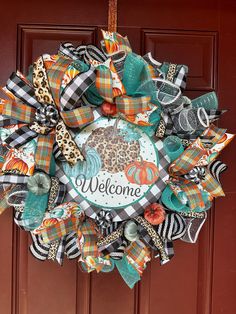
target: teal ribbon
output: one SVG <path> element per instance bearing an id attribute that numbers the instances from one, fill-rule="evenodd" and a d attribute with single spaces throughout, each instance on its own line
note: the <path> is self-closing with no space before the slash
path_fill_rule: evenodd
<path id="1" fill-rule="evenodd" d="M 132 289 L 134 286 L 141 278 L 138 272 L 129 264 L 127 259 L 125 255 L 124 256 L 121 260 L 115 260 L 115 263 L 118 270 L 123 279 L 130 288 Z"/>
<path id="2" fill-rule="evenodd" d="M 48 205 L 48 193 L 41 195 L 36 195 L 30 191 L 28 191 L 28 193 L 26 197 L 24 209 L 22 217 L 22 223 L 24 224 L 24 228 L 29 231 L 33 230 L 41 225 L 44 215 Z"/>

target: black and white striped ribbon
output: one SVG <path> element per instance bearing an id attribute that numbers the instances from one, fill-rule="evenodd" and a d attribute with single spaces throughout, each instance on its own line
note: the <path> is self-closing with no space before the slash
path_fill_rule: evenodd
<path id="1" fill-rule="evenodd" d="M 180 238 L 185 234 L 186 230 L 186 225 L 184 220 L 181 216 L 176 213 L 168 213 L 166 216 L 165 220 L 160 224 L 154 227 L 154 228 L 161 237 L 162 238 L 167 240 L 170 241 L 176 240 Z"/>
<path id="2" fill-rule="evenodd" d="M 118 248 L 118 249 L 113 252 L 110 253 L 110 257 L 115 260 L 119 260 L 122 259 L 126 249 L 128 245 L 128 244 L 127 240 L 124 239 L 122 243 Z"/>
<path id="3" fill-rule="evenodd" d="M 228 166 L 222 162 L 218 160 L 213 160 L 207 167 L 213 177 L 220 183 L 220 176 L 222 173 L 223 172 L 227 170 Z"/>
<path id="4" fill-rule="evenodd" d="M 86 64 L 90 64 L 90 60 L 95 60 L 99 62 L 103 62 L 107 59 L 103 52 L 100 49 L 93 45 L 82 45 L 75 48 L 72 43 L 68 42 L 64 43 L 62 43 L 59 48 L 59 53 L 60 53 L 74 60 L 78 59 L 86 63 Z"/>
<path id="5" fill-rule="evenodd" d="M 189 171 L 189 173 L 184 175 L 184 178 L 197 184 L 198 184 L 203 180 L 205 179 L 206 171 L 204 167 L 197 166 L 195 167 Z"/>
<path id="6" fill-rule="evenodd" d="M 99 228 L 104 229 L 106 229 L 110 227 L 112 223 L 113 218 L 112 214 L 109 211 L 101 210 L 97 213 L 96 219 L 94 220 L 96 220 L 96 224 L 97 224 Z"/>

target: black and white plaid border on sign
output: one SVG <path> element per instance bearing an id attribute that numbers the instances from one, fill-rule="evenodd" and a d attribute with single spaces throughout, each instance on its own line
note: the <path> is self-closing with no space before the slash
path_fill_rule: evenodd
<path id="1" fill-rule="evenodd" d="M 158 152 L 159 158 L 159 170 L 160 174 L 159 178 L 146 195 L 136 203 L 125 208 L 111 210 L 113 217 L 113 221 L 121 221 L 129 219 L 137 216 L 143 213 L 144 208 L 150 204 L 156 202 L 160 197 L 162 192 L 166 186 L 165 182 L 169 177 L 168 173 L 167 168 L 170 162 L 169 158 L 165 152 L 163 145 L 163 142 L 156 137 L 151 138 L 155 143 Z M 62 169 L 57 166 L 56 175 L 62 183 L 66 185 L 67 189 L 67 194 L 64 201 L 73 201 L 78 202 L 82 209 L 85 211 L 86 215 L 94 219 L 96 218 L 97 214 L 101 209 L 91 204 L 80 196 L 75 189 L 70 180 L 65 174 Z M 95 119 L 100 117 L 100 113 L 96 109 L 94 113 Z"/>

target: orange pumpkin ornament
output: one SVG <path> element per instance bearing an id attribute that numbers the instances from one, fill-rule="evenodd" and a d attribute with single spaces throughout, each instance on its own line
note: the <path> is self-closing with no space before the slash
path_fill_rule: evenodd
<path id="1" fill-rule="evenodd" d="M 140 161 L 136 161 L 128 165 L 124 170 L 127 180 L 131 183 L 141 185 L 149 185 L 157 181 L 157 180 L 159 176 L 159 171 L 157 167 L 154 163 L 145 161 L 141 158 L 141 160 Z"/>
<path id="2" fill-rule="evenodd" d="M 15 173 L 22 174 L 27 174 L 28 170 L 28 165 L 22 160 L 18 158 L 12 158 L 7 164 L 5 168 L 5 171 L 11 171 Z"/>
<path id="3" fill-rule="evenodd" d="M 153 203 L 151 204 L 145 208 L 144 215 L 144 217 L 150 224 L 155 225 L 161 224 L 165 219 L 165 211 L 163 206 L 157 203 Z"/>

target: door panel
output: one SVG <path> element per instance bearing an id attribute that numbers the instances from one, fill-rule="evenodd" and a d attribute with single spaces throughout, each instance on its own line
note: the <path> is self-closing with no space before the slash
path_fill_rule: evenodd
<path id="1" fill-rule="evenodd" d="M 154 259 L 148 266 L 140 283 L 132 290 L 127 287 L 117 272 L 106 274 L 85 274 L 80 271 L 76 261 L 65 261 L 63 267 L 49 262 L 40 262 L 33 258 L 28 250 L 30 240 L 27 234 L 13 226 L 11 208 L 0 217 L 0 314 L 101 314 L 105 312 L 116 314 L 171 314 L 175 313 L 188 314 L 234 314 L 236 305 L 234 295 L 235 287 L 236 254 L 233 248 L 236 238 L 235 231 L 236 177 L 235 148 L 233 144 L 222 155 L 221 159 L 229 165 L 229 169 L 223 176 L 222 181 L 226 197 L 216 201 L 209 214 L 208 220 L 203 229 L 197 244 L 193 245 L 179 241 L 175 242 L 175 256 L 169 264 L 161 266 Z M 192 98 L 212 90 L 217 90 L 221 107 L 231 109 L 220 121 L 220 126 L 226 127 L 232 132 L 236 132 L 235 118 L 236 110 L 234 105 L 236 78 L 236 56 L 234 52 L 236 47 L 236 24 L 235 20 L 236 4 L 234 0 L 198 0 L 166 0 L 128 1 L 120 0 L 118 10 L 119 33 L 128 35 L 134 51 L 141 54 L 151 51 L 154 57 L 160 61 L 168 61 L 187 64 L 190 70 L 186 94 Z M 55 53 L 60 42 L 70 41 L 76 45 L 92 43 L 99 44 L 101 37 L 100 28 L 106 28 L 108 1 L 103 1 L 40 1 L 40 4 L 24 0 L 24 8 L 20 1 L 14 0 L 10 3 L 4 1 L 3 12 L 11 12 L 2 16 L 0 23 L 1 28 L 0 33 L 0 84 L 4 84 L 12 71 L 17 67 L 25 73 L 34 59 L 42 53 Z"/>

